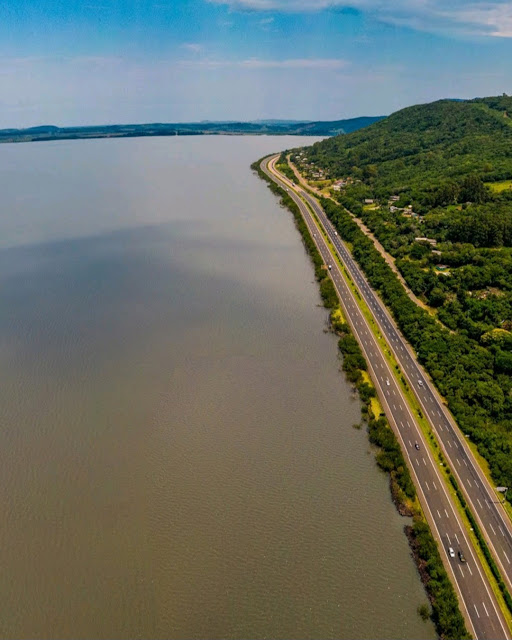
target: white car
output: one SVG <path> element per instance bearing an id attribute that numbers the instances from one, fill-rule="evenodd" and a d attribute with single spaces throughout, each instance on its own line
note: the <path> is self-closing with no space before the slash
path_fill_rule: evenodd
<path id="1" fill-rule="evenodd" d="M 418 385 L 421 387 L 423 387 L 423 382 L 422 380 L 418 380 Z"/>
<path id="2" fill-rule="evenodd" d="M 332 267 L 329 263 L 328 268 L 330 271 L 332 268 Z"/>
<path id="3" fill-rule="evenodd" d="M 451 558 L 454 558 L 455 557 L 455 553 L 453 548 L 451 547 L 449 547 L 449 554 Z"/>
<path id="4" fill-rule="evenodd" d="M 338 234 L 335 230 L 335 236 L 339 235 Z"/>
<path id="5" fill-rule="evenodd" d="M 389 386 L 390 386 L 390 382 L 388 377 L 386 380 L 386 385 Z"/>

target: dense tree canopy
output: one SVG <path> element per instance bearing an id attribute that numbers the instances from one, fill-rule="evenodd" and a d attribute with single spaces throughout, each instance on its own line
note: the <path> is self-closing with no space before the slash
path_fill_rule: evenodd
<path id="1" fill-rule="evenodd" d="M 408 298 L 401 285 L 370 241 L 342 208 L 325 199 L 324 206 L 343 237 L 352 243 L 354 255 L 365 270 L 374 287 L 378 289 L 466 433 L 470 433 L 489 462 L 496 482 L 508 486 L 512 485 L 512 98 L 506 96 L 465 101 L 443 101 L 404 109 L 367 128 L 345 136 L 328 139 L 303 150 L 302 158 L 295 151 L 293 158 L 323 170 L 326 179 L 344 179 L 344 188 L 334 194 L 342 205 L 365 222 L 392 256 L 410 288 L 436 311 L 438 322 Z"/>

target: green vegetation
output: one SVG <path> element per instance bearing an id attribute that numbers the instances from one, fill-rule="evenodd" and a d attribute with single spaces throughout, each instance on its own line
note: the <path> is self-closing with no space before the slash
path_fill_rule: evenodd
<path id="1" fill-rule="evenodd" d="M 376 460 L 381 469 L 390 474 L 390 483 L 393 499 L 399 511 L 405 515 L 414 515 L 414 525 L 405 529 L 432 607 L 431 613 L 427 605 L 421 605 L 417 610 L 423 619 L 432 618 L 440 638 L 447 640 L 465 640 L 471 638 L 459 608 L 457 597 L 441 559 L 436 542 L 417 503 L 416 490 L 396 437 L 383 413 L 377 417 L 372 408 L 376 400 L 376 391 L 367 374 L 367 364 L 359 345 L 340 311 L 338 296 L 307 226 L 303 219 L 299 209 L 288 193 L 276 185 L 261 169 L 259 160 L 251 166 L 275 194 L 281 196 L 281 203 L 291 210 L 315 269 L 315 275 L 320 285 L 320 292 L 325 306 L 331 309 L 331 327 L 339 337 L 338 347 L 343 357 L 343 369 L 348 379 L 357 389 L 362 403 L 361 410 L 363 421 L 368 423 L 369 440 L 377 447 Z M 360 424 L 353 427 L 360 428 Z"/>
<path id="2" fill-rule="evenodd" d="M 408 537 L 419 565 L 420 574 L 427 574 L 428 578 L 424 581 L 432 606 L 432 618 L 441 637 L 445 640 L 463 640 L 471 637 L 466 630 L 464 620 L 458 609 L 458 603 L 454 590 L 442 563 L 437 545 L 432 537 L 428 524 L 416 518 L 414 524 L 406 528 Z"/>
<path id="3" fill-rule="evenodd" d="M 512 189 L 512 180 L 503 180 L 505 181 L 491 183 L 487 183 L 484 185 L 488 187 L 494 192 L 499 193 L 507 189 Z"/>
<path id="4" fill-rule="evenodd" d="M 506 96 L 458 102 L 444 101 L 407 108 L 361 131 L 346 136 L 328 139 L 291 155 L 298 166 L 312 165 L 331 179 L 344 179 L 343 188 L 334 193 L 343 207 L 325 199 L 322 204 L 343 238 L 352 244 L 354 256 L 391 311 L 401 329 L 446 400 L 462 431 L 470 436 L 482 456 L 487 460 L 495 484 L 512 486 L 512 190 L 506 187 L 512 180 L 512 98 Z M 410 300 L 395 275 L 345 209 L 360 217 L 392 256 L 412 291 L 435 310 L 438 321 Z M 371 199 L 376 207 L 365 206 L 365 199 Z"/>
<path id="5" fill-rule="evenodd" d="M 425 621 L 429 619 L 431 614 L 430 615 L 430 610 L 427 604 L 423 604 L 418 607 L 418 615 Z"/>
<path id="6" fill-rule="evenodd" d="M 292 182 L 296 184 L 300 184 L 299 183 L 298 179 L 293 170 L 288 163 L 285 154 L 283 153 L 278 160 L 276 164 L 276 168 Z"/>

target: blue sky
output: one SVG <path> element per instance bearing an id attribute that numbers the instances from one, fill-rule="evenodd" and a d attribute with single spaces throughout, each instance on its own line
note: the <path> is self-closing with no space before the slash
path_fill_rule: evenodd
<path id="1" fill-rule="evenodd" d="M 75 125 L 121 122 L 160 122 L 262 118 L 331 119 L 389 113 L 404 106 L 445 97 L 471 97 L 512 92 L 512 0 L 487 2 L 466 0 L 182 0 L 4 0 L 0 5 L 0 128 L 42 124 Z"/>

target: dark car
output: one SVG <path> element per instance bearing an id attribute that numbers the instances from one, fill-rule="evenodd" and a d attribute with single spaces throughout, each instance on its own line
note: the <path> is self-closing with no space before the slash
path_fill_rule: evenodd
<path id="1" fill-rule="evenodd" d="M 461 563 L 465 563 L 466 561 L 466 560 L 462 552 L 462 551 L 459 550 L 458 553 L 458 557 Z"/>
<path id="2" fill-rule="evenodd" d="M 420 449 L 420 445 L 416 442 L 415 444 L 415 448 L 418 450 Z"/>

